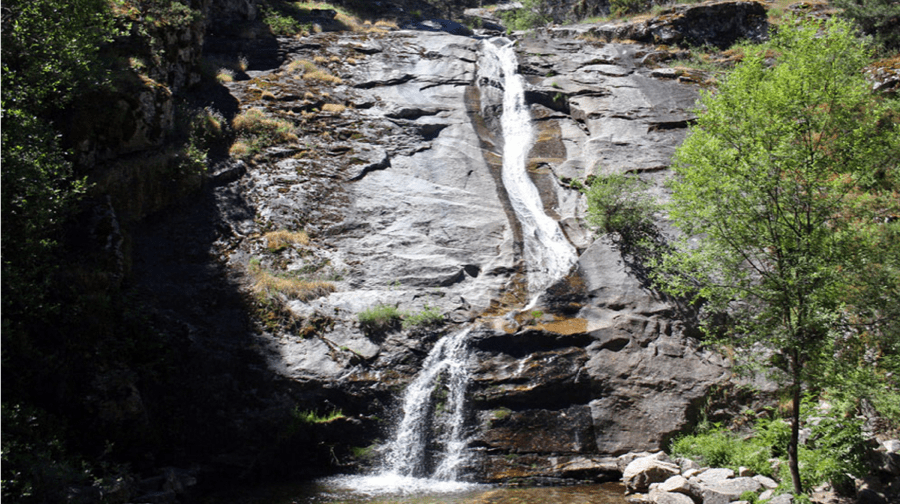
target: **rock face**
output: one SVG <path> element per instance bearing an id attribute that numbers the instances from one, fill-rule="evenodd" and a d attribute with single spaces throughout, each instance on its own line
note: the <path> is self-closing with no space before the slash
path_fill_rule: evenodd
<path id="1" fill-rule="evenodd" d="M 670 45 L 683 45 L 700 46 L 708 44 L 722 48 L 726 48 L 741 39 L 758 41 L 768 36 L 768 25 L 766 8 L 762 3 L 742 0 L 711 1 L 693 5 L 679 5 L 664 11 L 659 15 L 649 19 L 619 23 L 608 23 L 576 26 L 572 30 L 586 32 L 593 36 L 609 40 L 629 39 L 641 42 Z"/>
<path id="2" fill-rule="evenodd" d="M 225 238 L 230 268 L 301 274 L 330 282 L 334 289 L 305 299 L 283 298 L 292 326 L 263 330 L 259 342 L 270 364 L 314 408 L 328 404 L 351 415 L 389 417 L 399 389 L 411 380 L 431 344 L 454 326 L 367 331 L 358 321 L 360 313 L 383 304 L 411 314 L 437 308 L 450 323 L 472 323 L 468 423 L 470 460 L 466 478 L 495 482 L 524 478 L 558 481 L 608 478 L 618 470 L 608 457 L 638 449 L 657 449 L 688 424 L 693 406 L 710 386 L 731 376 L 727 363 L 692 340 L 690 317 L 680 313 L 677 305 L 649 290 L 611 241 L 594 239 L 582 223 L 584 199 L 570 184 L 599 174 L 637 172 L 652 186 L 664 178 L 669 159 L 684 136 L 697 95 L 695 86 L 652 76 L 653 66 L 642 63 L 653 49 L 631 44 L 591 44 L 554 33 L 518 41 L 521 73 L 527 78 L 526 96 L 537 128 L 528 163 L 531 178 L 541 193 L 545 212 L 559 222 L 581 256 L 571 274 L 552 287 L 526 312 L 521 232 L 501 181 L 498 84 L 477 79 L 483 39 L 447 33 L 457 27 L 434 22 L 425 29 L 372 34 L 324 33 L 281 43 L 282 65 L 227 85 L 244 109 L 256 108 L 297 124 L 298 141 L 269 149 L 254 158 L 243 176 L 229 183 L 254 210 L 228 222 Z M 311 244 L 271 252 L 264 231 L 302 229 L 312 238 Z M 335 78 L 326 81 L 297 77 L 291 60 L 315 61 Z M 391 434 L 375 429 L 370 439 Z"/>

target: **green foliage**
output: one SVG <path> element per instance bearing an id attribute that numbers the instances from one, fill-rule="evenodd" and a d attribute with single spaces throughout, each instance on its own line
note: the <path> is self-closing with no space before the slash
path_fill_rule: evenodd
<path id="1" fill-rule="evenodd" d="M 74 481 L 85 481 L 89 475 L 81 471 L 81 462 L 69 460 L 67 452 L 61 440 L 63 429 L 59 423 L 54 421 L 44 412 L 17 404 L 3 402 L 2 407 L 3 434 L 2 439 L 2 499 L 20 502 L 39 502 L 65 498 L 65 486 Z"/>
<path id="2" fill-rule="evenodd" d="M 585 192 L 588 206 L 587 221 L 601 232 L 609 235 L 619 248 L 630 270 L 642 281 L 648 281 L 649 265 L 653 264 L 667 247 L 666 240 L 653 220 L 653 216 L 658 207 L 651 194 L 644 190 L 643 183 L 637 176 L 617 174 L 595 177 Z"/>
<path id="3" fill-rule="evenodd" d="M 749 468 L 758 474 L 772 476 L 774 472 L 772 467 L 768 461 L 772 457 L 773 445 L 768 444 L 768 440 L 765 436 L 746 439 L 719 427 L 714 427 L 706 431 L 678 438 L 671 444 L 670 450 L 672 454 L 696 460 L 707 466 L 729 468 L 736 471 L 742 466 Z M 781 423 L 772 425 L 783 425 L 787 429 L 787 424 Z"/>
<path id="4" fill-rule="evenodd" d="M 790 424 L 782 418 L 758 418 L 750 434 L 740 435 L 716 426 L 701 427 L 697 433 L 680 437 L 674 440 L 670 446 L 670 454 L 690 458 L 710 467 L 725 467 L 737 471 L 741 466 L 750 468 L 753 472 L 781 479 L 784 492 L 791 489 L 783 483 L 791 480 L 791 476 L 785 460 L 790 439 Z M 813 410 L 809 401 L 804 401 L 802 417 L 812 428 L 807 442 L 799 447 L 799 460 L 802 470 L 803 488 L 811 488 L 826 482 L 838 487 L 846 483 L 848 475 L 858 477 L 866 473 L 865 456 L 867 452 L 861 420 L 851 417 L 847 417 L 834 409 L 826 413 Z M 774 467 L 769 460 L 774 458 L 781 461 Z"/>
<path id="5" fill-rule="evenodd" d="M 363 331 L 368 333 L 375 332 L 381 332 L 400 326 L 402 315 L 396 306 L 380 304 L 363 311 L 358 314 L 358 320 Z"/>
<path id="6" fill-rule="evenodd" d="M 775 356 L 769 363 L 784 371 L 797 404 L 801 385 L 824 386 L 831 367 L 845 345 L 844 332 L 859 335 L 864 326 L 872 343 L 865 348 L 885 348 L 898 331 L 872 329 L 892 322 L 883 316 L 886 301 L 874 308 L 852 293 L 862 291 L 896 305 L 900 291 L 892 250 L 898 245 L 883 242 L 886 227 L 876 215 L 892 202 L 893 189 L 885 190 L 879 185 L 894 176 L 900 156 L 900 131 L 887 105 L 872 94 L 861 71 L 872 53 L 843 20 L 833 19 L 821 26 L 814 22 L 788 22 L 774 35 L 773 44 L 780 54 L 774 68 L 767 65 L 764 53 L 751 50 L 714 92 L 704 94 L 698 120 L 675 157 L 669 216 L 685 236 L 665 257 L 656 278 L 667 291 L 676 295 L 692 294 L 706 302 L 710 313 L 729 313 L 729 327 L 716 329 L 729 345 L 746 349 L 758 341 L 775 350 Z M 891 282 L 877 291 L 867 288 L 867 274 Z M 795 491 L 800 492 L 800 477 L 793 457 Z M 789 448 L 797 447 L 796 425 Z M 851 316 L 846 309 L 855 302 Z"/>
<path id="7" fill-rule="evenodd" d="M 313 410 L 300 411 L 299 408 L 295 408 L 292 413 L 293 418 L 299 423 L 308 425 L 311 424 L 318 424 L 330 422 L 336 419 L 345 418 L 341 410 L 333 410 L 329 413 L 321 414 Z"/>
<path id="8" fill-rule="evenodd" d="M 268 27 L 273 35 L 288 36 L 309 32 L 310 28 L 309 26 L 301 23 L 296 19 L 273 9 L 268 9 L 264 11 L 263 21 Z"/>
<path id="9" fill-rule="evenodd" d="M 52 0 L 12 0 L 3 3 L 2 37 L 3 109 L 5 122 L 9 111 L 26 110 L 33 114 L 40 114 L 60 108 L 70 101 L 76 88 L 93 85 L 103 78 L 103 66 L 99 61 L 99 48 L 110 42 L 117 33 L 107 0 L 74 0 L 63 2 Z"/>
<path id="10" fill-rule="evenodd" d="M 647 232 L 647 228 L 652 225 L 652 218 L 656 205 L 651 195 L 643 191 L 643 183 L 637 176 L 616 174 L 601 176 L 594 178 L 586 192 L 588 204 L 588 222 L 605 233 L 617 233 L 625 237 L 638 238 Z"/>
<path id="11" fill-rule="evenodd" d="M 56 256 L 64 222 L 71 216 L 86 187 L 84 180 L 76 177 L 50 118 L 71 103 L 77 91 L 103 81 L 103 74 L 98 55 L 99 47 L 111 40 L 115 32 L 106 0 L 74 0 L 68 3 L 49 0 L 24 1 L 14 0 L 3 4 L 2 35 L 2 183 L 2 277 L 3 349 L 5 362 L 11 349 L 30 345 L 24 339 L 26 334 L 59 313 L 58 287 L 54 288 L 59 261 Z"/>
<path id="12" fill-rule="evenodd" d="M 402 325 L 404 328 L 421 327 L 431 327 L 443 324 L 444 320 L 444 317 L 438 307 L 430 307 L 426 304 L 423 310 L 417 313 L 407 314 L 403 317 Z"/>
<path id="13" fill-rule="evenodd" d="M 501 17 L 505 26 L 509 29 L 514 30 L 528 30 L 544 26 L 551 22 L 550 11 L 550 2 L 547 0 L 522 0 L 523 8 L 514 10 L 509 10 L 501 13 Z"/>
<path id="14" fill-rule="evenodd" d="M 889 51 L 900 50 L 900 4 L 894 0 L 833 0 L 834 6 L 843 9 L 843 16 L 853 21 L 861 28 L 863 32 L 874 37 L 875 41 Z"/>
<path id="15" fill-rule="evenodd" d="M 609 3 L 610 9 L 610 13 L 615 16 L 625 16 L 649 11 L 653 4 L 652 0 L 610 0 Z"/>

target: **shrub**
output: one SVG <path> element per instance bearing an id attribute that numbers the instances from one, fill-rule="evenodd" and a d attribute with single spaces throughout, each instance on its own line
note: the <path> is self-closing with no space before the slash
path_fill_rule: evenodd
<path id="1" fill-rule="evenodd" d="M 550 6 L 548 0 L 523 0 L 523 8 L 514 10 L 509 10 L 501 13 L 501 17 L 508 29 L 517 30 L 527 30 L 537 28 L 546 25 L 552 21 L 549 10 Z"/>
<path id="2" fill-rule="evenodd" d="M 653 5 L 652 0 L 609 0 L 610 9 L 610 13 L 615 16 L 623 16 L 641 13 L 649 11 Z"/>
<path id="3" fill-rule="evenodd" d="M 264 148 L 269 146 L 298 140 L 293 124 L 287 120 L 269 117 L 262 109 L 254 108 L 245 111 L 235 117 L 232 122 L 235 133 L 239 136 L 238 142 L 233 145 L 230 152 L 237 157 L 248 156 L 258 153 Z M 242 141 L 245 145 L 238 146 Z"/>
<path id="4" fill-rule="evenodd" d="M 834 5 L 843 10 L 843 16 L 852 20 L 860 27 L 863 32 L 874 37 L 876 43 L 881 44 L 889 53 L 900 49 L 900 4 L 894 0 L 834 0 Z"/>
<path id="5" fill-rule="evenodd" d="M 768 461 L 772 455 L 770 447 L 758 438 L 744 439 L 726 430 L 717 428 L 706 432 L 686 436 L 676 439 L 672 444 L 670 449 L 672 454 L 697 460 L 703 464 L 712 467 L 726 467 L 737 471 L 740 466 L 748 467 L 758 474 L 773 476 L 773 469 Z"/>

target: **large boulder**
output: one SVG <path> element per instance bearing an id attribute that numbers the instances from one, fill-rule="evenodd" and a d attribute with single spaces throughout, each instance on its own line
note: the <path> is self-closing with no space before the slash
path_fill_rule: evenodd
<path id="1" fill-rule="evenodd" d="M 626 493 L 644 493 L 648 491 L 652 483 L 657 483 L 664 482 L 674 476 L 679 474 L 680 469 L 676 464 L 663 460 L 658 454 L 636 459 L 630 463 L 626 467 L 623 473 L 622 480 L 626 488 Z"/>

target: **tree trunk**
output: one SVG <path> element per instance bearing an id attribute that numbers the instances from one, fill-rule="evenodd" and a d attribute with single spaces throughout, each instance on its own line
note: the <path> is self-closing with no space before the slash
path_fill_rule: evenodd
<path id="1" fill-rule="evenodd" d="M 791 356 L 792 364 L 793 383 L 791 384 L 792 394 L 791 433 L 788 449 L 788 458 L 789 468 L 792 480 L 794 492 L 796 496 L 801 495 L 803 491 L 799 468 L 799 454 L 798 450 L 799 440 L 801 398 L 801 380 L 799 350 L 794 349 Z"/>

